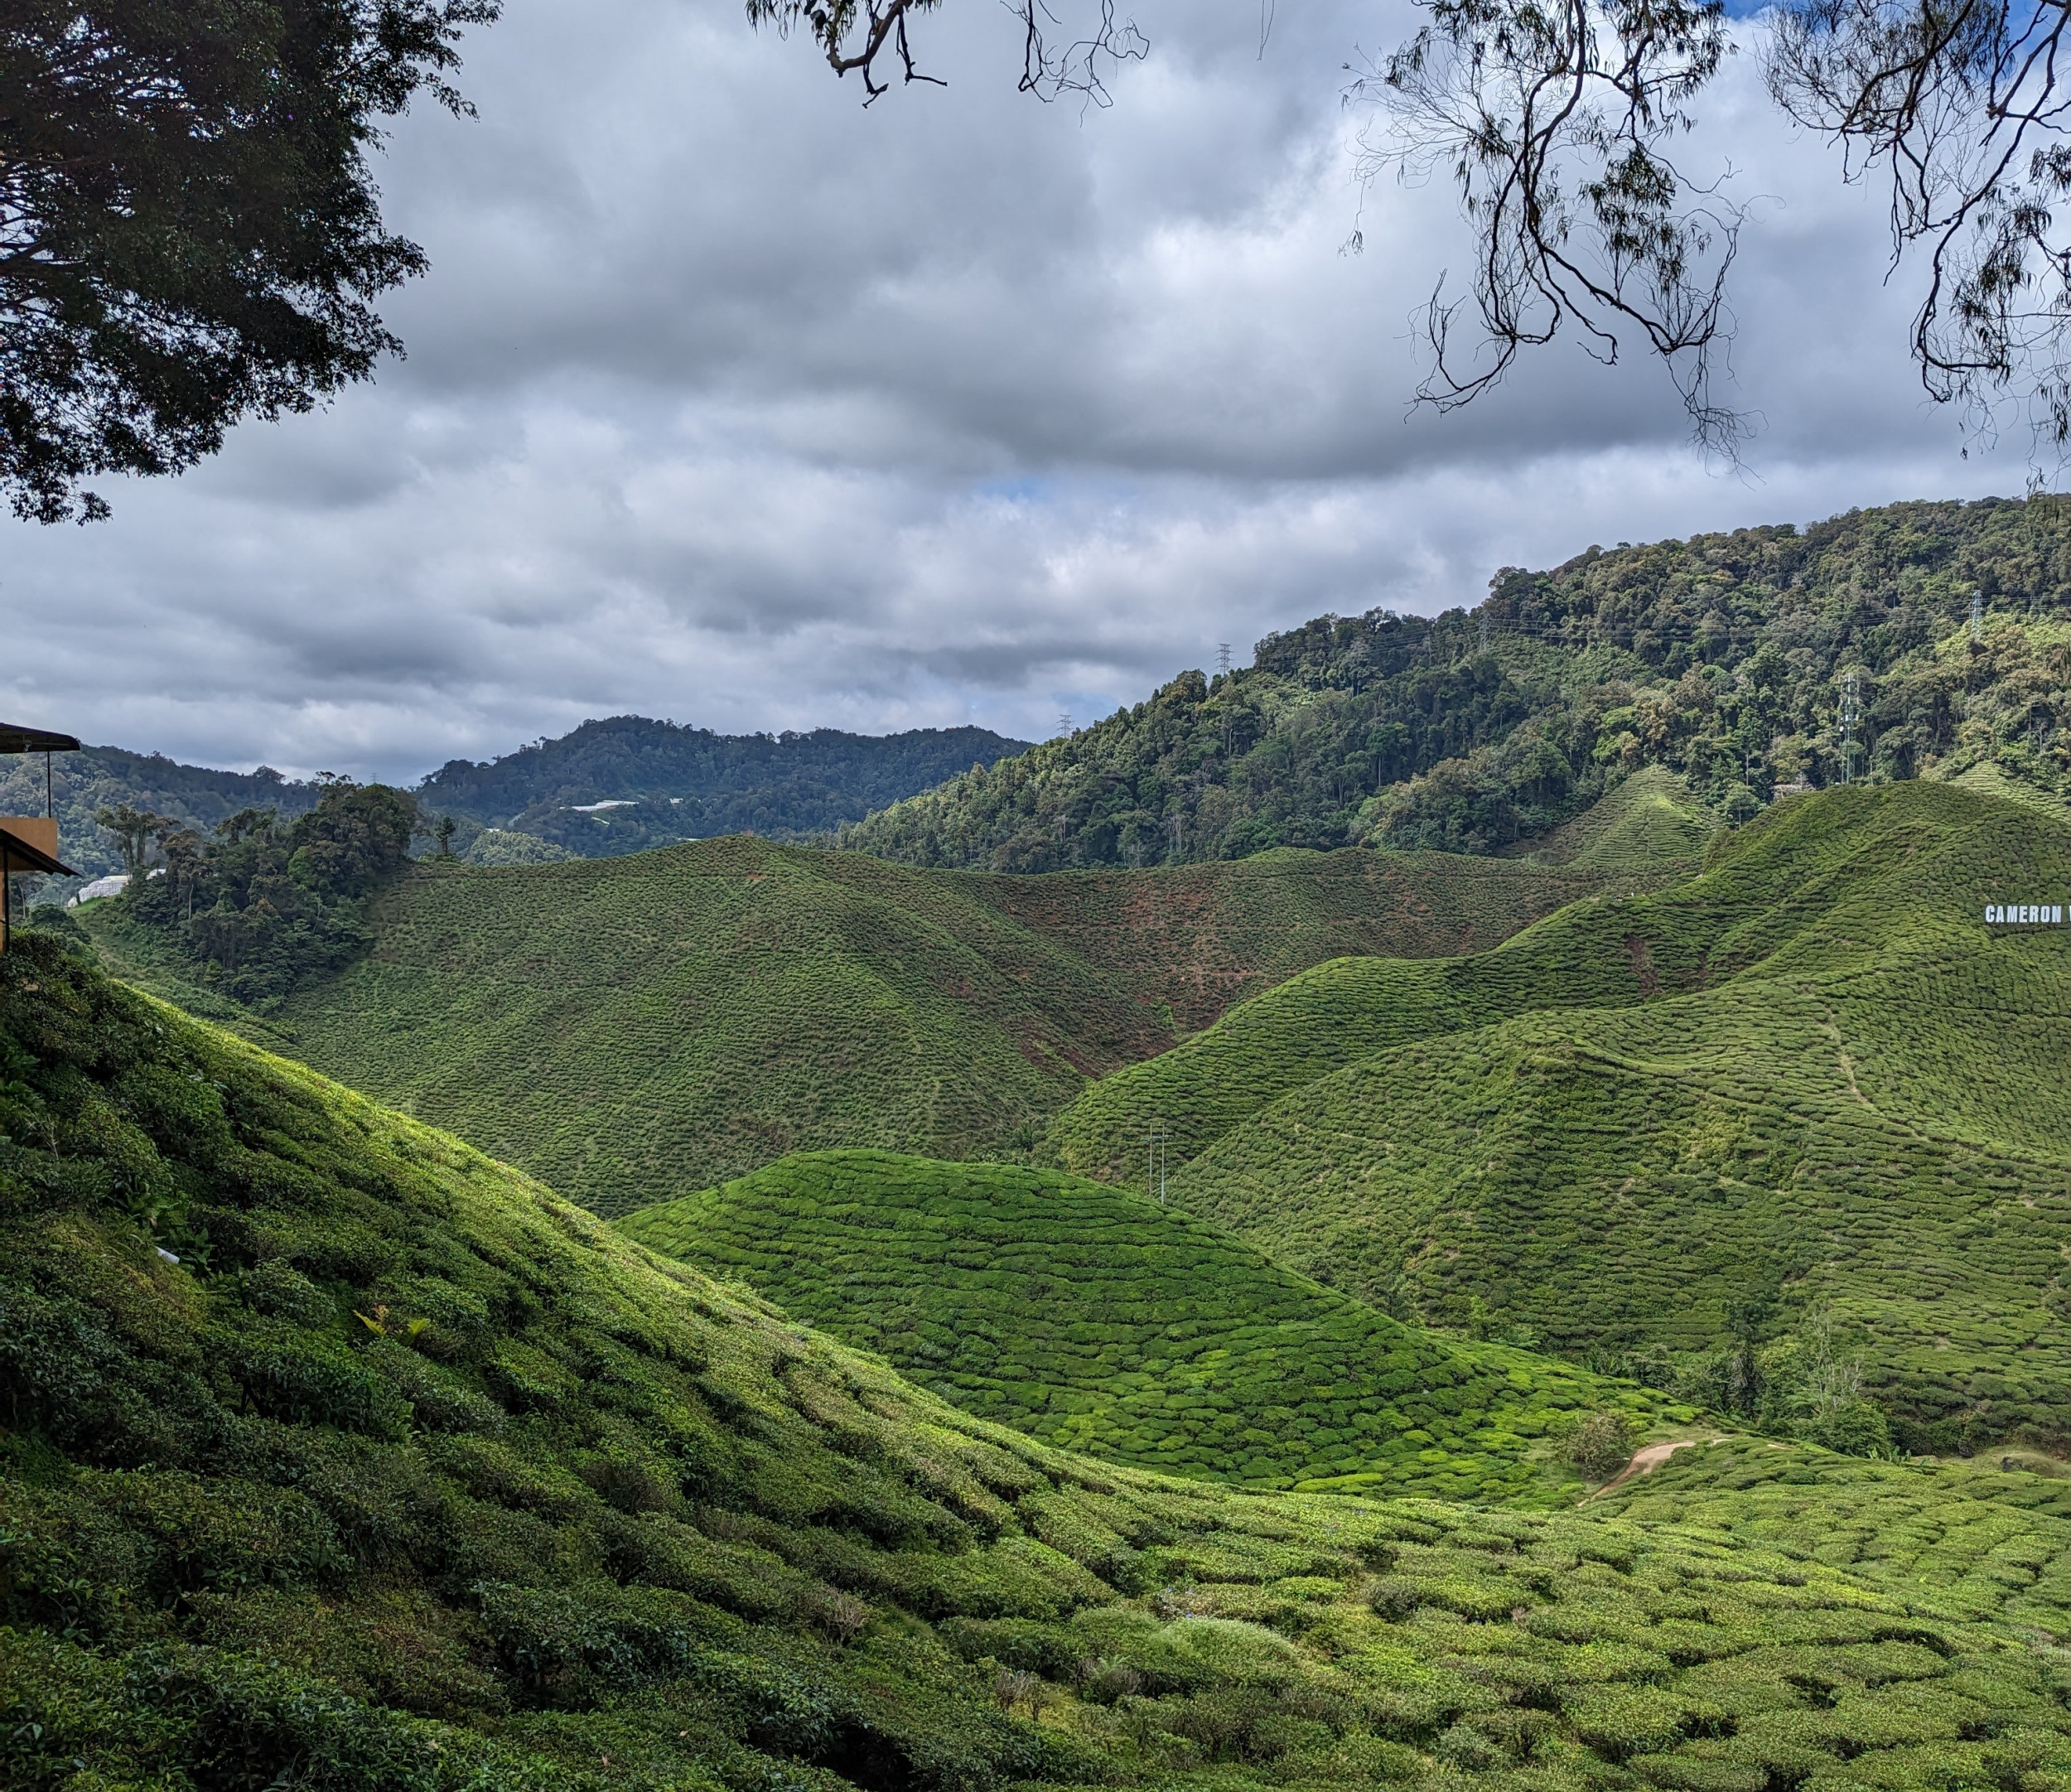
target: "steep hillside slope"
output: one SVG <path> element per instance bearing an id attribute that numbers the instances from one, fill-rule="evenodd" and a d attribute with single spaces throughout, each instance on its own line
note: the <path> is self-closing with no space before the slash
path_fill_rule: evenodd
<path id="1" fill-rule="evenodd" d="M 1399 847 L 1499 853 L 1547 833 L 1643 765 L 1673 769 L 1719 814 L 1747 814 L 1779 787 L 1953 773 L 1984 761 L 2053 792 L 2071 792 L 2071 539 L 2060 498 L 1912 504 L 1851 513 L 1801 529 L 1788 524 L 1584 553 L 1547 572 L 1501 568 L 1482 604 L 1436 616 L 1325 616 L 1258 642 L 1253 665 L 1212 679 L 1186 671 L 1147 699 L 1075 733 L 891 806 L 843 835 L 852 848 L 908 862 L 1031 871 L 1236 857 L 1277 844 L 1330 848 L 1361 838 Z M 1851 676 L 1861 716 L 1851 737 L 1841 719 Z"/>
<path id="2" fill-rule="evenodd" d="M 2070 1771 L 2071 1522 L 2065 1482 L 2025 1476 L 1865 1474 L 1808 1453 L 1668 1481 L 1697 1524 L 1235 1491 L 1091 1463 L 954 1412 L 860 1357 L 682 1266 L 664 1263 L 476 1152 L 117 988 L 33 938 L 0 962 L 0 1780 L 24 1792 L 321 1786 L 333 1792 L 717 1792 L 717 1788 L 1335 1787 L 1378 1781 L 1427 1788 L 2049 1786 Z M 1811 1534 L 1793 1512 L 1837 1472 L 1849 1522 Z"/>
<path id="3" fill-rule="evenodd" d="M 1050 1123 L 1046 1147 L 1065 1167 L 1082 1176 L 1128 1179 L 1156 1136 L 1173 1163 L 1196 1156 L 1229 1129 L 1316 1079 L 1393 1046 L 1536 1009 L 1642 1001 L 1666 976 L 1687 981 L 1704 975 L 1705 932 L 1730 906 L 1710 895 L 1695 920 L 1681 907 L 1639 898 L 1579 902 L 1518 933 L 1487 954 L 1416 961 L 1378 953 L 1325 962 L 1240 1005 L 1169 1052 L 1094 1083 Z M 1690 814 L 1666 774 L 1643 771 L 1548 842 L 1559 858 L 1623 867 L 1627 890 L 1697 870 L 1696 856 L 1656 857 L 1711 837 L 1687 831 Z M 1729 911 L 1742 915 L 1772 899 L 1769 886 L 1740 891 Z M 1424 855 L 1450 867 L 1509 862 Z"/>
<path id="4" fill-rule="evenodd" d="M 374 902 L 370 953 L 261 1017 L 239 1014 L 110 912 L 80 911 L 110 968 L 389 1101 L 495 1149 L 605 1214 L 673 1197 L 800 1149 L 857 1145 L 958 1157 L 1033 1142 L 1044 1123 L 1092 1077 L 1157 1053 L 1233 997 L 1347 949 L 1416 954 L 1483 948 L 1580 894 L 1647 882 L 1640 873 L 1358 851 L 1056 882 L 912 871 L 866 857 L 731 837 L 622 858 L 500 869 L 420 862 Z"/>
<path id="5" fill-rule="evenodd" d="M 386 898 L 373 953 L 335 980 L 287 1002 L 278 1016 L 309 1062 L 525 1166 L 601 1213 L 614 1213 L 688 1191 L 803 1147 L 842 1143 L 973 1152 L 1051 1112 L 1093 1075 L 1151 1054 L 1171 1041 L 1168 1025 L 1126 989 L 948 884 L 893 867 L 736 837 L 632 857 L 503 870 L 421 867 Z"/>
<path id="6" fill-rule="evenodd" d="M 1548 1436 L 1587 1410 L 1628 1410 L 1636 1424 L 1692 1422 L 1692 1411 L 1523 1352 L 1438 1338 L 1410 1329 L 1291 1273 L 1191 1217 L 1105 1185 L 1017 1166 L 944 1163 L 884 1152 L 802 1153 L 730 1184 L 627 1216 L 619 1229 L 653 1249 L 743 1280 L 846 1343 L 872 1349 L 944 1398 L 1055 1445 L 1142 1467 L 1271 1487 L 1297 1484 L 1546 1505 L 1571 1504 L 1581 1490 Z"/>
<path id="7" fill-rule="evenodd" d="M 1867 1340 L 1866 1378 L 1916 1448 L 2017 1436 L 2071 1438 L 2071 1341 L 2060 1314 L 2071 1237 L 2071 1118 L 2061 1100 L 2061 1067 L 2071 1034 L 2071 930 L 1988 928 L 1987 902 L 2064 901 L 2071 890 L 2071 828 L 2028 808 L 1925 783 L 1837 792 L 1784 803 L 1731 841 L 1704 877 L 1674 891 L 1564 913 L 1481 959 L 1448 967 L 1332 967 L 1234 1014 L 1198 1042 L 1193 1069 L 1204 1112 L 1250 1080 L 1264 1040 L 1318 1031 L 1312 1008 L 1340 1000 L 1377 1040 L 1394 1026 L 1412 1039 L 1316 1080 L 1229 1130 L 1172 1178 L 1174 1198 L 1262 1244 L 1290 1265 L 1406 1316 L 1458 1324 L 1478 1301 L 1533 1328 L 1555 1348 L 1699 1350 L 1756 1344 L 1822 1305 Z"/>
<path id="8" fill-rule="evenodd" d="M 1533 920 L 1582 897 L 1673 882 L 1695 858 L 1649 858 L 1642 846 L 1621 860 L 1555 866 L 1440 853 L 1348 849 L 1326 853 L 1282 848 L 1234 862 L 1127 871 L 1080 871 L 1035 877 L 953 873 L 957 886 L 1136 990 L 1142 1000 L 1169 1007 L 1182 1031 L 1208 1026 L 1233 1002 L 1266 990 L 1314 964 L 1340 955 L 1375 954 L 1417 959 L 1487 950 Z"/>

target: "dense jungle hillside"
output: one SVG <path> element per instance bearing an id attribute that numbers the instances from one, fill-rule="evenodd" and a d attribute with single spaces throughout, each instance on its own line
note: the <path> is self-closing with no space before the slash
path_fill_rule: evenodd
<path id="1" fill-rule="evenodd" d="M 2071 790 L 2071 513 L 2062 499 L 1916 504 L 1851 513 L 1801 529 L 1789 524 L 1585 553 L 1547 572 L 1504 568 L 1482 604 L 1435 616 L 1326 616 L 1258 643 L 1253 665 L 1209 678 L 1192 671 L 1110 718 L 892 806 L 842 833 L 848 847 L 904 862 L 1039 872 L 1080 866 L 1164 864 L 1241 856 L 1277 844 L 1330 848 L 1356 841 L 1479 853 L 1518 850 L 1579 813 L 1638 766 L 1668 767 L 1717 815 L 1744 819 L 1778 790 L 1957 773 L 1982 763 L 2048 792 Z"/>
<path id="2" fill-rule="evenodd" d="M 1813 1345 L 1847 1334 L 1861 1379 L 1909 1449 L 1942 1452 L 2012 1437 L 2062 1449 L 2070 1440 L 2071 1133 L 2062 1101 L 2063 1041 L 2071 1036 L 2071 931 L 1987 925 L 1987 903 L 2064 903 L 2071 890 L 2071 816 L 1934 782 L 1916 781 L 1787 798 L 1719 843 L 1702 877 L 1659 894 L 1577 905 L 1480 956 L 1418 964 L 1371 958 L 1327 964 L 1243 1006 L 1171 1052 L 1094 1085 L 1054 1123 L 1051 1148 L 1081 1173 L 1119 1174 L 1153 1123 L 1171 1137 L 1171 1199 L 1256 1243 L 1286 1265 L 1411 1320 L 1521 1325 L 1552 1349 L 1629 1369 L 1718 1411 L 1789 1418 L 1764 1392 Z"/>
<path id="3" fill-rule="evenodd" d="M 688 840 L 745 831 L 784 840 L 823 835 L 900 799 L 1024 749 L 1026 745 L 978 727 L 919 730 L 870 737 L 828 728 L 737 737 L 635 716 L 586 722 L 567 736 L 538 741 L 487 762 L 451 761 L 424 780 L 416 793 L 428 812 L 462 821 L 455 847 L 469 851 L 477 828 L 538 841 L 581 857 L 624 854 Z"/>
<path id="4" fill-rule="evenodd" d="M 50 938 L 26 933 L 0 964 L 0 1780 L 24 1792 L 318 1786 L 340 1792 L 620 1792 L 1073 1786 L 1499 1789 L 2051 1787 L 2071 1776 L 2071 1482 L 2035 1474 L 1864 1463 L 1756 1439 L 1697 1445 L 1576 1511 L 1242 1491 L 1093 1461 L 965 1415 L 746 1293 L 641 1250 L 516 1171 L 110 982 Z"/>
<path id="5" fill-rule="evenodd" d="M 799 1154 L 716 1189 L 639 1211 L 618 1222 L 620 1231 L 658 1251 L 744 1282 L 842 1341 L 876 1351 L 933 1394 L 1055 1445 L 1142 1468 L 1256 1486 L 1407 1494 L 1550 1507 L 1571 1505 L 1585 1490 L 1561 1443 L 1580 1413 L 1614 1414 L 1634 1437 L 1653 1425 L 1693 1423 L 1695 1410 L 1516 1350 L 1422 1333 L 1282 1268 L 1262 1253 L 1140 1192 L 1023 1166 L 939 1162 L 891 1153 L 857 1151 Z"/>
<path id="6" fill-rule="evenodd" d="M 953 1157 L 1031 1147 L 1047 1119 L 1096 1077 L 1165 1050 L 1232 1000 L 1347 950 L 1415 956 L 1483 949 L 1573 899 L 1670 875 L 1634 864 L 1542 866 L 1433 855 L 1271 853 L 1247 862 L 1139 875 L 1127 890 L 1058 880 L 1009 880 L 912 870 L 866 857 L 733 837 L 628 857 L 495 871 L 434 860 L 409 865 L 370 907 L 371 947 L 340 972 L 300 983 L 261 1017 L 214 1010 L 259 1039 L 522 1165 L 606 1215 L 686 1194 L 804 1148 L 862 1145 Z M 113 967 L 187 1006 L 205 1007 L 222 978 L 196 992 L 192 966 L 152 959 L 122 899 L 78 911 Z"/>
<path id="7" fill-rule="evenodd" d="M 93 877 L 125 869 L 118 837 L 97 824 L 97 814 L 124 806 L 205 835 L 242 810 L 271 808 L 286 822 L 315 805 L 322 788 L 316 783 L 292 780 L 264 766 L 249 774 L 186 766 L 159 754 L 145 755 L 110 746 L 89 746 L 78 752 L 53 755 L 51 761 L 48 793 L 59 823 L 65 862 Z M 0 814 L 41 816 L 46 812 L 46 766 L 42 755 L 0 756 Z M 52 879 L 46 887 L 60 891 L 70 886 Z"/>

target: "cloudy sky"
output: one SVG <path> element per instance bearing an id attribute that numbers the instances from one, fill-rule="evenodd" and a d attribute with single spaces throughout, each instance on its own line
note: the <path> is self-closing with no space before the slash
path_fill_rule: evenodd
<path id="1" fill-rule="evenodd" d="M 1151 55 L 1116 75 L 1106 110 L 1020 97 L 1016 22 L 997 0 L 949 0 L 923 40 L 926 65 L 949 85 L 899 89 L 866 112 L 804 45 L 749 30 L 739 0 L 509 0 L 504 22 L 471 42 L 464 81 L 480 120 L 405 119 L 379 170 L 392 221 L 427 247 L 433 270 L 384 307 L 410 357 L 314 417 L 241 430 L 221 459 L 176 481 L 109 489 L 115 519 L 84 529 L 1 523 L 0 601 L 14 626 L 0 694 L 12 718 L 205 763 L 412 778 L 453 756 L 485 757 L 596 715 L 635 712 L 736 731 L 833 725 L 869 731 L 974 722 L 1031 737 L 1106 712 L 1180 669 L 1320 612 L 1472 603 L 1500 564 L 1550 565 L 1585 548 L 1920 497 L 2019 491 L 2025 443 L 1966 456 L 1953 421 L 1924 407 L 1903 351 L 1910 283 L 1886 284 L 1878 196 L 1842 186 L 1832 155 L 1774 118 L 1743 56 L 1717 94 L 1692 165 L 1726 163 L 1755 215 L 1737 274 L 1733 400 L 1762 420 L 1740 474 L 1707 466 L 1658 368 L 1601 369 L 1572 345 L 1543 351 L 1492 398 L 1450 418 L 1416 412 L 1412 309 L 1465 245 L 1446 191 L 1357 186 L 1344 65 L 1404 36 L 1412 14 L 1389 0 L 1280 0 L 1262 46 L 1259 0 L 1138 0 Z"/>

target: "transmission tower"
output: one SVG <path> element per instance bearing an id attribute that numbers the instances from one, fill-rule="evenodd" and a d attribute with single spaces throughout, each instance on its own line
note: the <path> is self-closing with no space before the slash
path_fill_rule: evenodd
<path id="1" fill-rule="evenodd" d="M 1973 585 L 1970 590 L 1968 621 L 1969 639 L 1973 645 L 1982 643 L 1983 630 L 1983 601 L 1981 587 Z"/>
<path id="2" fill-rule="evenodd" d="M 1841 717 L 1842 734 L 1843 784 L 1851 783 L 1856 729 L 1860 719 L 1860 677 L 1857 671 L 1851 669 L 1844 674 L 1842 682 Z"/>
<path id="3" fill-rule="evenodd" d="M 1484 608 L 1479 615 L 1480 643 L 1480 651 L 1484 654 L 1488 652 L 1489 645 L 1489 618 Z"/>
<path id="4" fill-rule="evenodd" d="M 1219 674 L 1226 677 L 1230 674 L 1232 668 L 1232 654 L 1230 644 L 1225 641 L 1217 643 L 1217 660 Z"/>
<path id="5" fill-rule="evenodd" d="M 1068 712 L 1061 712 L 1057 720 L 1057 733 L 1061 737 L 1068 737 L 1073 733 L 1073 717 Z"/>

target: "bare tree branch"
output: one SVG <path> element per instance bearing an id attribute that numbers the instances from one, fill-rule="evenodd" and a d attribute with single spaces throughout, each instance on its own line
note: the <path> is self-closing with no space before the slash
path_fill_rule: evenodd
<path id="1" fill-rule="evenodd" d="M 754 25 L 769 24 L 785 33 L 803 25 L 838 75 L 860 73 L 869 104 L 890 89 L 884 67 L 896 58 L 897 75 L 905 82 L 942 82 L 916 67 L 909 34 L 910 18 L 935 10 L 940 0 L 747 0 L 748 16 Z M 1024 61 L 1018 89 L 1046 100 L 1074 92 L 1099 105 L 1109 103 L 1103 76 L 1116 62 L 1142 59 L 1150 45 L 1132 22 L 1117 20 L 1113 0 L 1100 0 L 1097 18 L 1083 37 L 1059 36 L 1061 19 L 1046 0 L 1003 0 L 1024 27 Z"/>
<path id="2" fill-rule="evenodd" d="M 1418 321 L 1433 367 L 1418 397 L 1444 412 L 1461 407 L 1503 380 L 1521 352 L 1572 329 L 1601 360 L 1616 361 L 1627 336 L 1636 336 L 1668 364 L 1701 443 L 1731 457 L 1747 421 L 1711 395 L 1715 352 L 1731 336 L 1725 287 L 1745 214 L 1711 186 L 1692 184 L 1669 158 L 1667 147 L 1694 123 L 1687 106 L 1715 75 L 1729 46 L 1719 0 L 1422 0 L 1431 20 L 1381 67 L 1355 80 L 1348 98 L 1384 110 L 1386 128 L 1362 140 L 1362 172 L 1369 180 L 1388 170 L 1413 183 L 1442 171 L 1456 185 L 1478 255 L 1468 293 L 1451 299 L 1442 277 Z M 1460 312 L 1470 303 L 1480 326 L 1477 344 L 1464 352 L 1456 341 Z"/>
<path id="3" fill-rule="evenodd" d="M 1851 180 L 1880 173 L 1887 180 L 1895 264 L 1917 244 L 1926 249 L 1929 286 L 1913 325 L 1913 350 L 1930 397 L 1960 407 L 1973 429 L 1988 432 L 2010 399 L 2060 456 L 2071 440 L 2071 365 L 2067 365 L 2067 332 L 2071 331 L 2071 232 L 2058 224 L 2054 210 L 2071 188 L 2070 97 L 2056 88 L 2071 7 L 2065 0 L 1793 0 L 1776 17 L 1764 62 L 1770 92 L 1793 118 L 1830 136 L 1847 152 Z"/>

